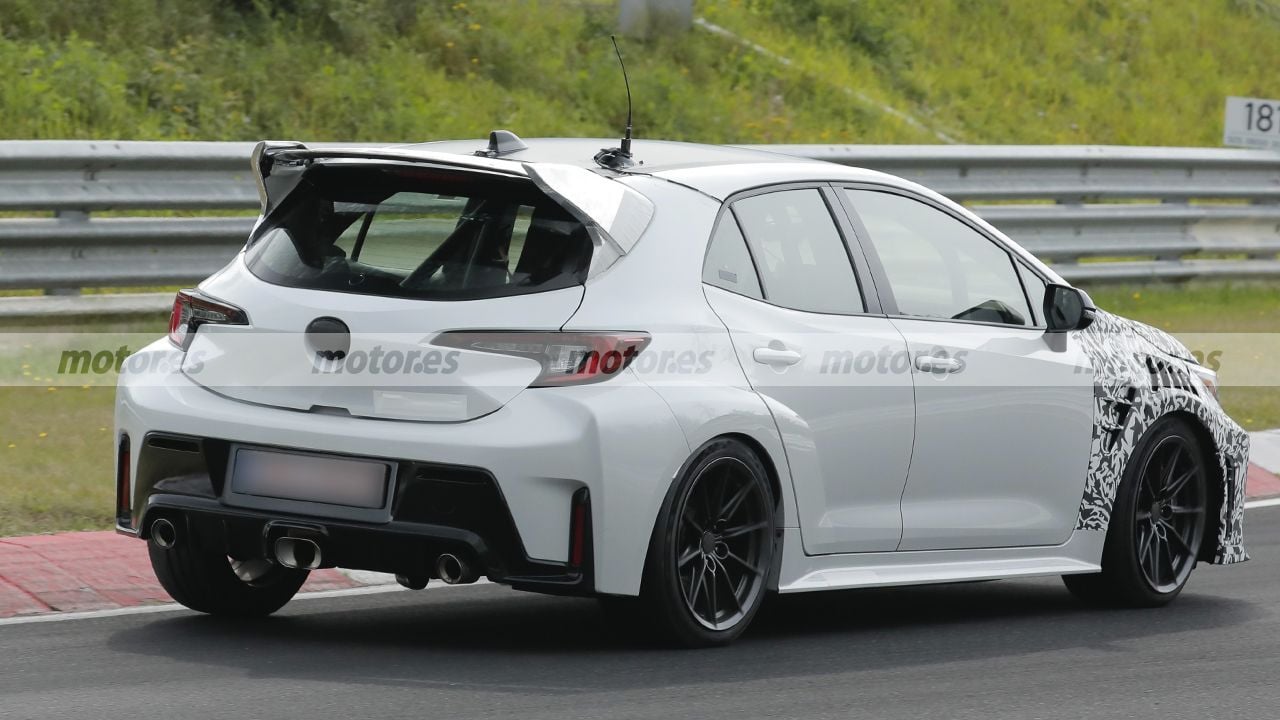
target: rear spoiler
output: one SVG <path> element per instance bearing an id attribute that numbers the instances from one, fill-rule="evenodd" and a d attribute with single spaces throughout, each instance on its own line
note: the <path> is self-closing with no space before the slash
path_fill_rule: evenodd
<path id="1" fill-rule="evenodd" d="M 545 193 L 562 204 L 586 226 L 598 245 L 610 247 L 615 257 L 604 262 L 605 267 L 632 249 L 652 218 L 655 208 L 649 199 L 627 186 L 582 167 L 555 163 L 520 163 L 514 161 L 420 150 L 398 151 L 392 148 L 349 148 L 313 149 L 295 141 L 261 141 L 253 149 L 251 160 L 264 217 L 296 185 L 301 176 L 300 170 L 319 159 L 345 159 L 420 163 L 530 179 Z M 277 168 L 289 168 L 294 172 L 277 172 Z M 600 266 L 593 260 L 593 269 Z"/>
<path id="2" fill-rule="evenodd" d="M 611 244 L 620 257 L 630 252 L 652 219 L 655 207 L 648 198 L 628 186 L 584 168 L 565 164 L 524 164 L 527 174 L 541 190 L 571 211 L 603 243 Z"/>
<path id="3" fill-rule="evenodd" d="M 274 207 L 278 199 L 284 197 L 297 181 L 297 170 L 310 165 L 312 161 L 326 159 L 347 159 L 398 162 L 411 162 L 497 173 L 510 176 L 528 177 L 522 168 L 509 162 L 494 161 L 489 159 L 415 150 L 411 153 L 399 152 L 392 149 L 375 147 L 363 148 L 339 147 L 314 149 L 296 141 L 261 141 L 255 147 L 249 160 L 257 183 L 260 200 L 264 214 Z M 273 172 L 278 168 L 296 172 Z M 287 183 L 277 182 L 285 177 L 289 178 Z"/>

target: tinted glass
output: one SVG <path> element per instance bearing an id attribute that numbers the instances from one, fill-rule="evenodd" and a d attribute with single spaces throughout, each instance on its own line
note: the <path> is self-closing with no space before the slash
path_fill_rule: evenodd
<path id="1" fill-rule="evenodd" d="M 845 190 L 869 233 L 871 243 L 882 264 L 900 313 L 904 315 L 1021 325 L 1033 324 L 1033 318 L 1009 253 L 969 226 L 948 214 L 921 202 L 890 193 L 862 190 Z"/>
<path id="2" fill-rule="evenodd" d="M 761 287 L 742 233 L 732 213 L 724 213 L 711 239 L 704 266 L 703 281 L 709 284 L 758 299 L 762 298 Z"/>
<path id="3" fill-rule="evenodd" d="M 856 278 L 845 246 L 825 202 L 817 188 L 769 193 L 746 198 L 735 203 L 733 209 L 741 224 L 759 273 L 765 299 L 774 304 L 805 311 L 835 313 L 863 312 L 864 308 Z"/>
<path id="4" fill-rule="evenodd" d="M 473 174 L 413 168 L 327 167 L 323 165 L 310 169 L 253 236 L 247 258 L 250 270 L 266 281 L 287 286 L 366 294 L 431 299 L 474 299 L 552 290 L 583 283 L 593 247 L 585 227 L 527 181 L 499 179 Z"/>

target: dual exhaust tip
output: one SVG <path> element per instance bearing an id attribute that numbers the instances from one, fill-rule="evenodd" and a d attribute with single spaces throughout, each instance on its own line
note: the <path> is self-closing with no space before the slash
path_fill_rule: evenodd
<path id="1" fill-rule="evenodd" d="M 310 539 L 294 537 L 281 537 L 275 541 L 273 550 L 275 561 L 284 567 L 296 569 L 313 570 L 319 568 L 322 562 L 322 552 L 319 544 Z M 474 583 L 480 576 L 473 566 L 457 556 L 449 553 L 444 553 L 437 557 L 435 568 L 437 577 L 449 585 Z M 412 589 L 421 589 L 426 587 L 426 579 L 397 575 L 397 582 Z"/>
<path id="2" fill-rule="evenodd" d="M 307 538 L 283 536 L 276 539 L 272 547 L 273 560 L 286 568 L 312 570 L 318 568 L 321 564 L 323 556 L 319 544 L 315 541 Z M 180 536 L 178 529 L 173 520 L 166 517 L 159 517 L 150 524 L 149 540 L 153 546 L 161 550 L 170 550 L 178 544 Z"/>
<path id="3" fill-rule="evenodd" d="M 313 570 L 319 568 L 324 557 L 320 545 L 312 539 L 300 537 L 281 536 L 274 541 L 272 549 L 275 562 L 284 567 L 294 569 Z M 450 585 L 474 583 L 480 577 L 477 569 L 465 560 L 451 553 L 441 553 L 434 564 L 436 577 Z M 161 517 L 151 523 L 150 542 L 160 550 L 169 550 L 176 546 L 179 540 L 178 528 L 170 519 Z M 397 575 L 397 580 L 401 585 L 413 589 L 423 589 L 426 585 L 426 578 Z"/>

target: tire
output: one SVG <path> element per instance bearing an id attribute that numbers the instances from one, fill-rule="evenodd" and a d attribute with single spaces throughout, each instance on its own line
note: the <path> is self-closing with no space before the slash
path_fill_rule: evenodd
<path id="1" fill-rule="evenodd" d="M 756 454 L 737 440 L 713 440 L 694 454 L 663 503 L 651 540 L 639 604 L 648 618 L 648 625 L 679 646 L 706 647 L 728 644 L 741 635 L 758 612 L 766 593 L 775 551 L 775 507 L 766 469 Z"/>
<path id="2" fill-rule="evenodd" d="M 1125 607 L 1158 607 L 1169 603 L 1180 594 L 1196 564 L 1207 525 L 1208 478 L 1204 452 L 1190 426 L 1180 418 L 1166 418 L 1156 422 L 1141 438 L 1131 457 L 1117 494 L 1105 542 L 1101 573 L 1063 576 L 1064 583 L 1075 596 L 1092 604 Z"/>
<path id="3" fill-rule="evenodd" d="M 308 576 L 309 571 L 286 568 L 266 560 L 233 561 L 223 553 L 201 547 L 198 543 L 183 541 L 168 549 L 161 549 L 149 543 L 149 555 L 154 572 L 161 585 L 174 600 L 190 609 L 207 614 L 242 618 L 267 616 L 277 611 L 292 599 Z"/>

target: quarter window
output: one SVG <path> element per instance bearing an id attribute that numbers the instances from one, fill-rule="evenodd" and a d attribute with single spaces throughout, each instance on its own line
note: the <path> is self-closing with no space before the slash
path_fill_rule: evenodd
<path id="1" fill-rule="evenodd" d="M 903 315 L 1030 326 L 1034 319 L 1010 254 L 991 240 L 956 218 L 921 202 L 886 192 L 846 189 L 847 195 L 870 236 L 870 242 L 881 262 L 899 311 Z"/>
<path id="2" fill-rule="evenodd" d="M 703 282 L 734 292 L 758 299 L 763 298 L 759 281 L 743 235 L 732 213 L 725 213 L 721 218 L 718 226 L 712 237 L 704 265 Z"/>
<path id="3" fill-rule="evenodd" d="M 774 192 L 745 198 L 734 203 L 733 210 L 740 222 L 757 269 L 765 299 L 774 304 L 803 311 L 844 314 L 864 312 L 864 306 L 847 250 L 824 199 L 817 188 Z"/>

